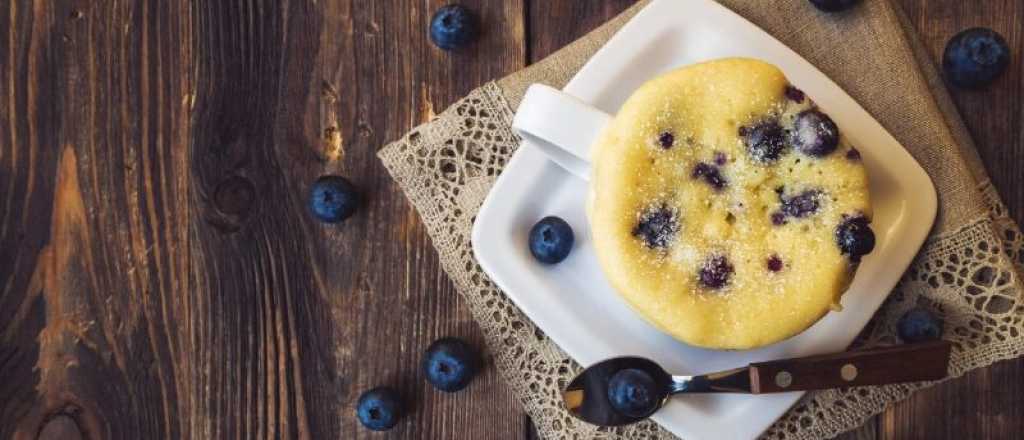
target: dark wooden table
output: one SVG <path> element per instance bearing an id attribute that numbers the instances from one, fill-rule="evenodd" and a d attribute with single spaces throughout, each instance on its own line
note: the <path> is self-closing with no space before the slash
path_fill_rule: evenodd
<path id="1" fill-rule="evenodd" d="M 467 0 L 483 17 L 485 36 L 474 49 L 451 56 L 432 47 L 426 37 L 427 22 L 441 0 L 347 1 L 220 0 L 216 1 L 8 0 L 0 8 L 0 284 L 0 438 L 390 438 L 463 439 L 532 438 L 531 423 L 492 366 L 466 391 L 448 396 L 427 386 L 418 368 L 422 350 L 437 337 L 455 334 L 482 346 L 482 335 L 442 271 L 421 223 L 375 156 L 375 151 L 485 81 L 518 70 L 580 36 L 631 4 L 633 0 Z M 954 31 L 980 24 L 1000 31 L 1014 47 L 1014 63 L 1007 75 L 986 91 L 953 93 L 996 183 L 1017 221 L 1024 220 L 1024 118 L 1021 61 L 1024 57 L 1024 1 L 899 0 L 936 57 Z M 1003 362 L 920 393 L 890 409 L 845 438 L 1018 438 L 1024 430 L 1024 360 Z M 311 219 L 304 206 L 309 183 L 323 173 L 344 173 L 367 192 L 369 206 L 342 226 L 324 226 Z M 391 384 L 406 394 L 412 414 L 390 434 L 372 434 L 357 425 L 353 402 L 360 392 L 378 384 Z M 348 155 L 340 162 L 319 156 L 325 134 L 337 129 Z"/>

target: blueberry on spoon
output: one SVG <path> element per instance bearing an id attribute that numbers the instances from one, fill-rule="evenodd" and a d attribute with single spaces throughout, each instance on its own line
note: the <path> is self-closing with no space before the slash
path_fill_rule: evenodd
<path id="1" fill-rule="evenodd" d="M 628 368 L 615 373 L 609 381 L 607 393 L 609 401 L 613 409 L 621 414 L 631 417 L 642 418 L 650 416 L 660 405 L 665 393 L 649 372 L 640 369 L 634 368 Z"/>
<path id="2" fill-rule="evenodd" d="M 984 28 L 972 28 L 963 31 L 954 36 L 948 43 L 944 51 L 942 65 L 946 75 L 954 85 L 966 88 L 978 88 L 989 84 L 1001 75 L 1006 69 L 1010 60 L 1010 51 L 1006 41 L 1001 35 L 990 29 Z"/>

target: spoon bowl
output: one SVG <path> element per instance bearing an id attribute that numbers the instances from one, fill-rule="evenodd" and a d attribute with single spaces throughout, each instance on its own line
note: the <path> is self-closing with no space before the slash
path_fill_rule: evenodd
<path id="1" fill-rule="evenodd" d="M 869 385 L 876 385 L 941 379 L 947 375 L 952 344 L 946 341 L 927 342 L 757 363 L 735 369 L 695 376 L 675 376 L 668 373 L 657 363 L 647 358 L 627 356 L 607 359 L 592 365 L 576 376 L 563 391 L 563 402 L 572 415 L 589 423 L 601 426 L 618 426 L 631 424 L 647 418 L 659 410 L 672 394 L 695 393 L 740 393 L 755 394 L 825 389 Z M 639 412 L 616 408 L 610 385 L 616 374 L 631 369 L 639 370 L 654 380 L 653 387 L 645 377 L 646 386 L 632 384 L 631 392 L 641 387 L 641 400 L 647 405 Z"/>
<path id="2" fill-rule="evenodd" d="M 626 356 L 607 359 L 591 366 L 572 380 L 563 392 L 563 400 L 567 408 L 574 416 L 594 424 L 604 426 L 620 426 L 634 423 L 648 417 L 660 408 L 671 394 L 673 382 L 672 376 L 657 363 L 647 358 Z M 617 372 L 627 369 L 637 369 L 647 373 L 654 379 L 658 393 L 654 398 L 657 403 L 648 414 L 638 417 L 624 414 L 613 407 L 608 396 L 608 383 Z"/>

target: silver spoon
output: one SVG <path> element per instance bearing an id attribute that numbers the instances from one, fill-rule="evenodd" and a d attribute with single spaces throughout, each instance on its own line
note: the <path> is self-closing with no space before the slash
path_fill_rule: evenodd
<path id="1" fill-rule="evenodd" d="M 690 393 L 736 393 L 755 394 L 812 390 L 944 379 L 947 374 L 951 345 L 948 341 L 929 342 L 757 363 L 731 370 L 695 376 L 672 376 L 652 360 L 640 357 L 616 357 L 599 362 L 587 368 L 573 379 L 563 392 L 563 401 L 571 414 L 589 423 L 604 426 L 616 426 L 634 423 L 647 418 L 661 408 L 671 395 Z M 617 373 L 631 369 L 640 370 L 651 379 L 650 393 L 645 393 L 647 404 L 639 408 L 625 409 L 620 405 L 617 409 L 609 396 L 609 383 Z M 623 373 L 636 376 L 636 372 Z"/>

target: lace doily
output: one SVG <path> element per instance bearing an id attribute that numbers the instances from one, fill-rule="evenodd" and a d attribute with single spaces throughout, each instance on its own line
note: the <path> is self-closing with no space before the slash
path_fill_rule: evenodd
<path id="1" fill-rule="evenodd" d="M 510 129 L 512 114 L 497 84 L 489 83 L 457 102 L 431 122 L 416 128 L 404 138 L 381 149 L 379 156 L 420 214 L 447 271 L 484 333 L 498 369 L 524 405 L 542 437 L 549 439 L 663 439 L 676 438 L 651 421 L 621 428 L 599 428 L 577 421 L 562 408 L 558 391 L 581 368 L 544 335 L 486 276 L 473 258 L 470 239 L 474 217 L 495 180 L 520 142 Z M 952 233 L 930 237 L 905 275 L 854 345 L 865 346 L 900 343 L 895 336 L 895 323 L 905 311 L 917 306 L 927 307 L 945 319 L 944 338 L 954 343 L 952 376 L 959 376 L 970 370 L 1024 354 L 1024 300 L 1021 277 L 1024 266 L 1024 239 L 991 185 L 985 181 L 977 186 L 989 205 L 989 215 L 978 218 Z M 876 387 L 865 387 L 809 393 L 763 435 L 772 439 L 816 439 L 833 436 L 856 427 L 891 404 L 932 383 L 918 383 Z"/>

